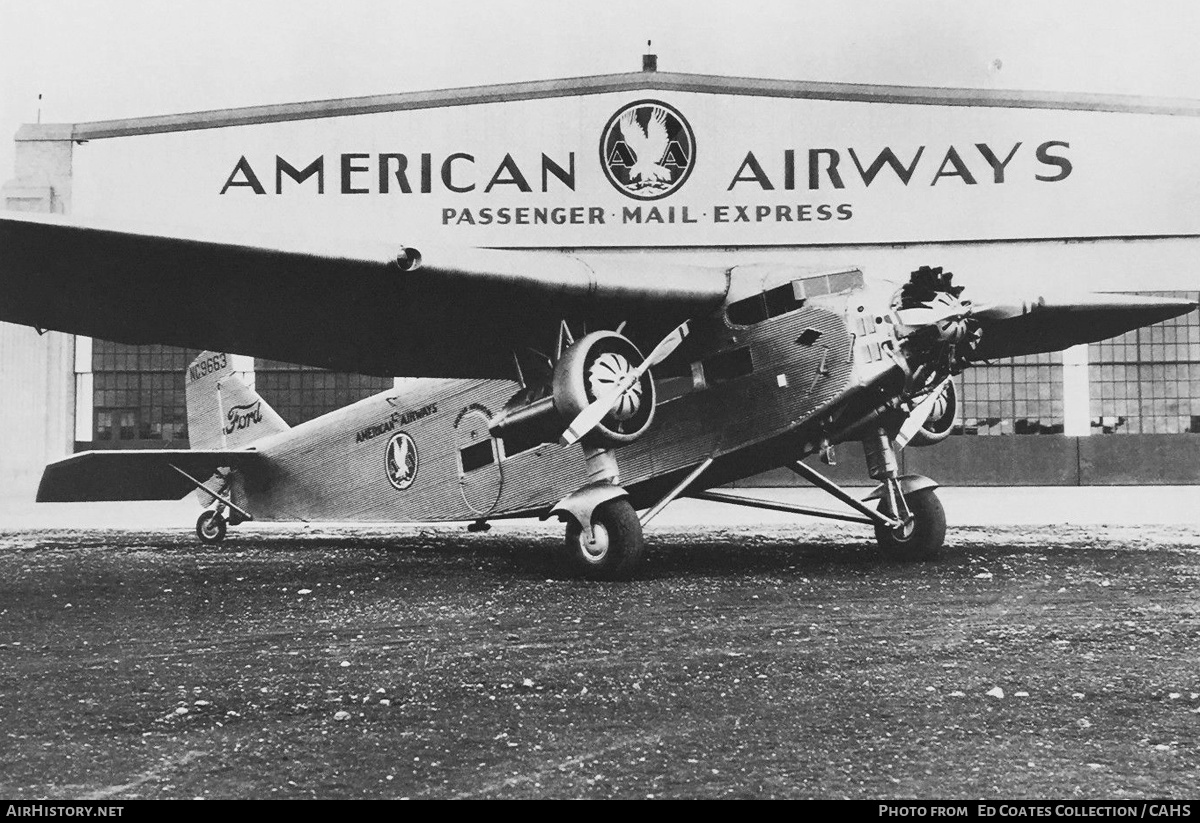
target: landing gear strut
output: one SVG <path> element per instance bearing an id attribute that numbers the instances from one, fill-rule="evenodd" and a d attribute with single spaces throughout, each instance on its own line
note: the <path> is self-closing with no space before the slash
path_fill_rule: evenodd
<path id="1" fill-rule="evenodd" d="M 690 493 L 693 498 L 864 524 L 874 526 L 877 542 L 891 557 L 901 560 L 922 560 L 935 558 L 943 546 L 946 528 L 944 511 L 934 492 L 937 484 L 928 478 L 917 475 L 898 476 L 895 455 L 887 435 L 882 432 L 864 441 L 871 476 L 882 482 L 865 500 L 879 500 L 878 509 L 873 509 L 803 462 L 798 461 L 788 466 L 803 478 L 853 509 L 857 515 L 720 491 L 702 491 Z"/>
<path id="2" fill-rule="evenodd" d="M 944 509 L 933 491 L 936 487 L 932 481 L 915 475 L 902 477 L 898 476 L 898 464 L 890 438 L 885 431 L 881 430 L 863 440 L 870 476 L 882 484 L 867 499 L 880 498 L 878 513 L 894 522 L 890 523 L 875 521 L 875 534 L 880 547 L 898 560 L 925 560 L 937 557 L 944 543 L 946 524 Z"/>
<path id="3" fill-rule="evenodd" d="M 567 523 L 564 553 L 560 556 L 560 568 L 568 576 L 607 581 L 630 579 L 640 562 L 645 549 L 641 524 L 619 481 L 619 469 L 614 455 L 606 449 L 587 447 L 585 452 L 590 482 L 555 505 L 546 516 L 556 515 Z"/>
<path id="4" fill-rule="evenodd" d="M 215 545 L 221 543 L 226 535 L 228 526 L 242 523 L 253 519 L 250 512 L 233 502 L 230 495 L 232 475 L 225 471 L 217 471 L 216 475 L 221 481 L 221 487 L 215 490 L 186 472 L 174 464 L 170 464 L 172 469 L 185 478 L 196 488 L 211 497 L 216 504 L 214 508 L 202 512 L 196 522 L 196 533 L 200 541 L 207 545 Z"/>

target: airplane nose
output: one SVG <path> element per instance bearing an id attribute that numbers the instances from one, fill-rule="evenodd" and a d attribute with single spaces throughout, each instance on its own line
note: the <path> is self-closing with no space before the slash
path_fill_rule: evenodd
<path id="1" fill-rule="evenodd" d="M 1071 346 L 1111 338 L 1140 327 L 1151 325 L 1195 311 L 1200 304 L 1186 299 L 1115 294 L 1091 294 L 1067 298 L 1042 298 L 1020 304 L 1020 310 L 998 313 L 1004 315 L 991 320 L 983 312 L 979 317 L 983 335 L 969 357 L 973 361 L 1061 350 Z"/>

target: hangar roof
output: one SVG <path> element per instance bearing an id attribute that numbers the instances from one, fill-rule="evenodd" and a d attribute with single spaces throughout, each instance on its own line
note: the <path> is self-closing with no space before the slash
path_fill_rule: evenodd
<path id="1" fill-rule="evenodd" d="M 903 104 L 1073 110 L 1187 116 L 1200 116 L 1200 101 L 1177 98 L 1154 98 L 1126 95 L 884 85 L 750 78 L 648 71 L 534 81 L 217 110 L 69 124 L 24 124 L 14 138 L 18 141 L 85 140 L 385 112 L 635 91 L 670 91 L 728 95 Z"/>

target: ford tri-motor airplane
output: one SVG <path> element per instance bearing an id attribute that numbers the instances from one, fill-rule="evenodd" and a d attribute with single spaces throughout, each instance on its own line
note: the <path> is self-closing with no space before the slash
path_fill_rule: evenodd
<path id="1" fill-rule="evenodd" d="M 0 320 L 134 344 L 155 343 L 207 349 L 187 370 L 189 450 L 86 452 L 48 466 L 38 493 L 41 501 L 179 499 L 195 489 L 209 506 L 196 525 L 201 541 L 219 543 L 228 527 L 249 520 L 473 521 L 477 529 L 493 518 L 556 515 L 566 522 L 565 562 L 579 575 L 602 579 L 628 578 L 644 553 L 643 525 L 680 495 L 860 522 L 873 527 L 879 544 L 899 557 L 929 557 L 942 548 L 946 524 L 933 479 L 897 474 L 897 450 L 937 443 L 950 433 L 957 413 L 953 377 L 980 360 L 1063 349 L 1178 316 L 1196 307 L 1183 300 L 1107 295 L 1061 300 L 1028 295 L 1016 300 L 977 302 L 938 267 L 902 273 L 901 285 L 873 285 L 855 268 L 805 269 L 750 263 L 727 268 L 672 265 L 631 255 L 572 256 L 558 252 L 446 251 L 363 243 L 315 249 L 294 242 L 237 245 L 178 233 L 114 231 L 45 217 L 0 216 Z M 230 352 L 364 374 L 424 377 L 292 428 L 235 375 Z M 785 465 L 849 506 L 844 513 L 734 496 L 711 488 Z M 860 502 L 802 460 L 852 439 L 863 443 L 875 490 Z"/>

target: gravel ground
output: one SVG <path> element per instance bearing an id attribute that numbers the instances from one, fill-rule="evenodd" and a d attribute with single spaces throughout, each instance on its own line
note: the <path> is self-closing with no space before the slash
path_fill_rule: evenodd
<path id="1" fill-rule="evenodd" d="M 545 558 L 562 540 L 555 525 L 506 524 L 486 535 L 466 535 L 461 526 L 237 531 L 220 549 L 200 548 L 189 530 L 11 530 L 0 532 L 0 792 L 9 798 L 478 797 L 1188 798 L 1200 783 L 1200 530 L 1194 524 L 951 528 L 949 559 L 910 566 L 883 559 L 858 527 L 762 524 L 685 530 L 668 520 L 652 534 L 646 571 L 630 584 L 598 584 L 548 579 Z"/>

